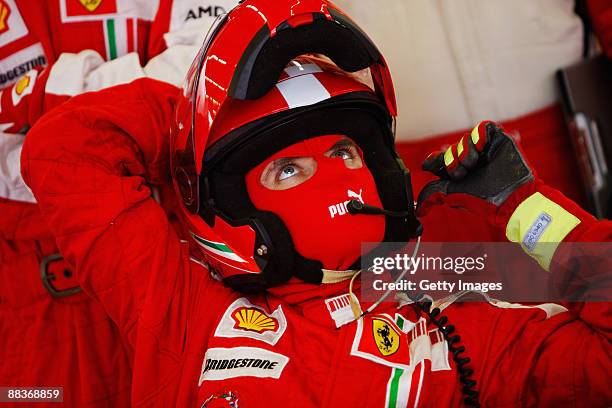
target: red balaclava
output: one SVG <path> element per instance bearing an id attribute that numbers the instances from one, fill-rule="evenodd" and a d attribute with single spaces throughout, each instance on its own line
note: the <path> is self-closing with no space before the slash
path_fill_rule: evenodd
<path id="1" fill-rule="evenodd" d="M 382 207 L 374 179 L 364 162 L 362 153 L 358 151 L 364 166 L 354 169 L 348 168 L 342 157 L 328 157 L 324 155 L 333 145 L 347 137 L 339 135 L 326 135 L 305 140 L 290 146 L 276 153 L 248 172 L 245 178 L 247 189 L 252 202 L 257 209 L 274 213 L 283 221 L 291 236 L 296 250 L 303 257 L 322 262 L 324 269 L 335 270 L 347 270 L 360 256 L 362 242 L 382 242 L 385 230 L 385 217 L 381 215 L 351 215 L 346 208 L 348 201 L 355 199 L 367 204 Z M 310 157 L 316 161 L 316 171 L 309 179 L 298 185 L 285 190 L 272 190 L 262 185 L 260 180 L 264 170 L 269 163 L 279 158 L 299 158 Z"/>

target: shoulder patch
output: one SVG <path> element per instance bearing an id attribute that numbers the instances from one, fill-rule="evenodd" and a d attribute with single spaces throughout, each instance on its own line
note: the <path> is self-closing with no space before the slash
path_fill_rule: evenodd
<path id="1" fill-rule="evenodd" d="M 8 17 L 10 16 L 11 12 L 11 11 L 7 4 L 4 0 L 0 0 L 0 34 L 4 33 L 4 32 L 8 31 L 9 26 L 8 23 Z"/>
<path id="2" fill-rule="evenodd" d="M 338 328 L 355 320 L 355 319 L 350 303 L 350 294 L 345 294 L 335 297 L 326 299 L 325 303 L 329 312 L 330 316 L 334 321 L 337 328 Z"/>
<path id="3" fill-rule="evenodd" d="M 263 341 L 271 345 L 275 345 L 282 336 L 287 326 L 287 322 L 281 306 L 279 305 L 275 311 L 269 314 L 262 307 L 254 305 L 245 298 L 239 298 L 230 305 L 223 315 L 215 331 L 215 336 L 232 338 L 241 337 L 245 337 Z"/>
<path id="4" fill-rule="evenodd" d="M 412 372 L 416 366 L 425 360 L 430 360 L 432 372 L 436 371 L 451 370 L 448 359 L 448 347 L 442 335 L 438 329 L 428 330 L 426 321 L 423 317 L 416 322 L 410 322 L 400 315 L 396 315 L 395 319 L 385 314 L 365 316 L 357 321 L 357 327 L 351 350 L 351 355 L 367 359 L 376 363 L 406 370 Z"/>
<path id="5" fill-rule="evenodd" d="M 159 0 L 148 0 L 144 1 L 140 0 L 59 0 L 60 4 L 61 17 L 62 23 L 67 23 L 87 21 L 103 21 L 110 19 L 121 17 L 126 18 L 134 18 L 146 21 L 153 21 L 159 7 Z"/>
<path id="6" fill-rule="evenodd" d="M 105 17 L 112 15 L 116 15 L 118 11 L 117 2 L 116 0 L 60 0 L 60 7 L 62 19 L 62 22 L 91 21 L 101 20 Z"/>

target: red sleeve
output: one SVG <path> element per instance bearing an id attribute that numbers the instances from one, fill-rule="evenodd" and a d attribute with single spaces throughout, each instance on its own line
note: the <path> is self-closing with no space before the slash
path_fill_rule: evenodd
<path id="1" fill-rule="evenodd" d="M 23 133 L 43 115 L 47 111 L 69 99 L 69 96 L 57 95 L 47 95 L 45 92 L 46 83 L 52 66 L 46 68 L 38 67 L 30 71 L 24 75 L 13 85 L 0 94 L 0 125 L 5 133 Z"/>
<path id="2" fill-rule="evenodd" d="M 608 406 L 612 400 L 610 387 L 612 360 L 612 303 L 601 300 L 609 299 L 612 290 L 612 256 L 610 252 L 612 239 L 612 222 L 608 220 L 598 221 L 572 201 L 555 190 L 546 188 L 546 195 L 582 221 L 560 245 L 553 259 L 551 273 L 556 274 L 557 280 L 570 296 L 575 293 L 582 299 L 598 299 L 598 301 L 591 301 L 569 304 L 570 311 L 577 316 L 578 320 L 559 329 L 557 333 L 549 339 L 534 372 L 534 377 L 545 379 L 539 386 L 550 387 L 551 383 L 567 383 L 575 406 Z M 558 356 L 565 356 L 568 361 L 564 364 Z M 563 380 L 560 373 L 565 371 L 567 375 Z"/>
<path id="3" fill-rule="evenodd" d="M 140 79 L 129 84 L 75 97 L 40 119 L 26 138 L 21 160 L 24 179 L 32 189 L 62 254 L 74 267 L 81 286 L 88 294 L 98 300 L 125 338 L 133 374 L 131 397 L 133 406 L 175 406 L 179 379 L 190 373 L 199 372 L 201 359 L 194 359 L 187 345 L 187 334 L 200 330 L 202 335 L 211 332 L 216 318 L 232 298 L 232 293 L 211 279 L 204 268 L 190 261 L 187 244 L 179 240 L 163 209 L 151 196 L 151 185 L 167 187 L 170 177 L 168 132 L 178 88 L 149 79 Z M 193 405 L 192 392 L 188 390 L 181 406 Z M 205 308 L 196 308 L 204 295 L 209 303 Z M 203 312 L 192 317 L 195 309 Z M 189 322 L 198 327 L 192 331 Z M 193 340 L 199 348 L 201 340 Z"/>
<path id="4" fill-rule="evenodd" d="M 551 222 L 564 222 L 573 227 L 565 231 L 562 227 L 558 231 L 563 234 L 562 242 L 550 241 L 542 245 L 557 245 L 549 269 L 552 286 L 557 299 L 572 299 L 579 303 L 564 304 L 571 310 L 565 316 L 562 324 L 547 336 L 546 342 L 539 346 L 537 360 L 525 362 L 533 371 L 528 393 L 535 401 L 525 404 L 529 406 L 559 406 L 559 396 L 563 395 L 569 406 L 609 406 L 612 399 L 610 368 L 612 364 L 612 304 L 608 302 L 612 289 L 612 257 L 610 253 L 612 234 L 612 221 L 599 221 L 557 190 L 537 181 L 519 188 L 506 202 L 504 211 L 508 210 L 514 213 L 520 205 L 538 193 L 555 204 L 544 207 L 533 207 L 534 211 L 551 211 L 549 217 Z M 509 217 L 502 217 L 505 225 Z M 525 218 L 526 226 L 531 223 Z M 560 209 L 555 211 L 557 205 Z"/>
<path id="5" fill-rule="evenodd" d="M 563 313 L 567 317 L 559 316 L 551 318 L 562 322 L 547 338 L 537 351 L 537 359 L 524 362 L 531 370 L 531 377 L 527 384 L 527 393 L 529 401 L 525 406 L 540 406 L 544 407 L 561 406 L 586 407 L 600 407 L 609 406 L 612 401 L 612 389 L 610 388 L 612 359 L 612 346 L 609 340 L 603 337 L 583 320 L 575 318 L 575 310 Z M 609 305 L 597 304 L 586 304 L 585 306 L 605 307 L 608 311 L 600 316 L 611 320 Z M 534 326 L 533 330 L 538 330 L 538 326 Z"/>
<path id="6" fill-rule="evenodd" d="M 552 260 L 550 271 L 553 275 L 553 280 L 562 297 L 569 299 L 576 299 L 581 301 L 575 309 L 579 316 L 596 334 L 605 338 L 607 342 L 612 341 L 612 324 L 610 304 L 603 300 L 609 300 L 612 292 L 612 255 L 610 251 L 612 247 L 612 221 L 606 220 L 598 220 L 574 202 L 558 191 L 545 185 L 541 185 L 536 189 L 581 221 L 569 234 L 558 247 Z"/>
<path id="7" fill-rule="evenodd" d="M 153 80 L 143 79 L 130 84 L 76 97 L 41 119 L 28 135 L 22 152 L 22 173 L 34 194 L 64 257 L 75 267 L 83 289 L 100 301 L 132 346 L 147 336 L 142 332 L 154 333 L 161 328 L 169 330 L 163 335 L 169 351 L 181 346 L 181 330 L 176 325 L 184 324 L 185 303 L 189 298 L 190 286 L 186 250 L 171 227 L 163 210 L 151 196 L 149 185 L 166 183 L 169 179 L 169 162 L 168 131 L 176 88 Z"/>
<path id="8" fill-rule="evenodd" d="M 589 11 L 595 32 L 604 50 L 610 59 L 612 57 L 612 2 L 608 0 L 587 0 Z"/>
<path id="9" fill-rule="evenodd" d="M 170 23 L 172 8 L 172 0 L 160 0 L 159 7 L 154 20 L 151 26 L 147 55 L 152 58 L 160 54 L 167 49 L 167 46 L 164 38 L 164 34 L 170 31 Z"/>

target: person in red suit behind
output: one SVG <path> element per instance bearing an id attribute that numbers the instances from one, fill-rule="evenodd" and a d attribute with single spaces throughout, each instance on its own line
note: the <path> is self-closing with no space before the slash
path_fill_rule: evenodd
<path id="1" fill-rule="evenodd" d="M 180 0 L 142 1 L 120 0 L 54 0 L 50 1 L 2 0 L 0 6 L 0 118 L 0 264 L 0 385 L 24 387 L 45 386 L 63 386 L 65 406 L 123 407 L 129 405 L 131 382 L 130 357 L 123 338 L 100 304 L 82 292 L 72 267 L 64 261 L 47 226 L 47 222 L 20 176 L 19 157 L 26 131 L 46 112 L 77 94 L 128 82 L 144 76 L 157 78 L 179 86 L 204 34 L 217 15 L 231 8 L 234 2 L 222 0 L 216 2 Z"/>
<path id="2" fill-rule="evenodd" d="M 609 56 L 607 57 L 612 58 L 612 5 L 609 1 L 603 0 L 588 0 L 587 3 L 591 18 L 594 30 L 604 51 Z"/>

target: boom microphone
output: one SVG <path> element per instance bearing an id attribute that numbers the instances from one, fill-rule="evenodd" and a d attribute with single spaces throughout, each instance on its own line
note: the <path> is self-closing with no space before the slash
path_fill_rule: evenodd
<path id="1" fill-rule="evenodd" d="M 384 215 L 392 217 L 400 218 L 404 218 L 410 216 L 410 212 L 407 211 L 401 212 L 385 210 L 385 209 L 362 203 L 358 200 L 354 199 L 349 201 L 346 206 L 349 213 L 353 215 L 361 214 L 372 215 Z"/>

